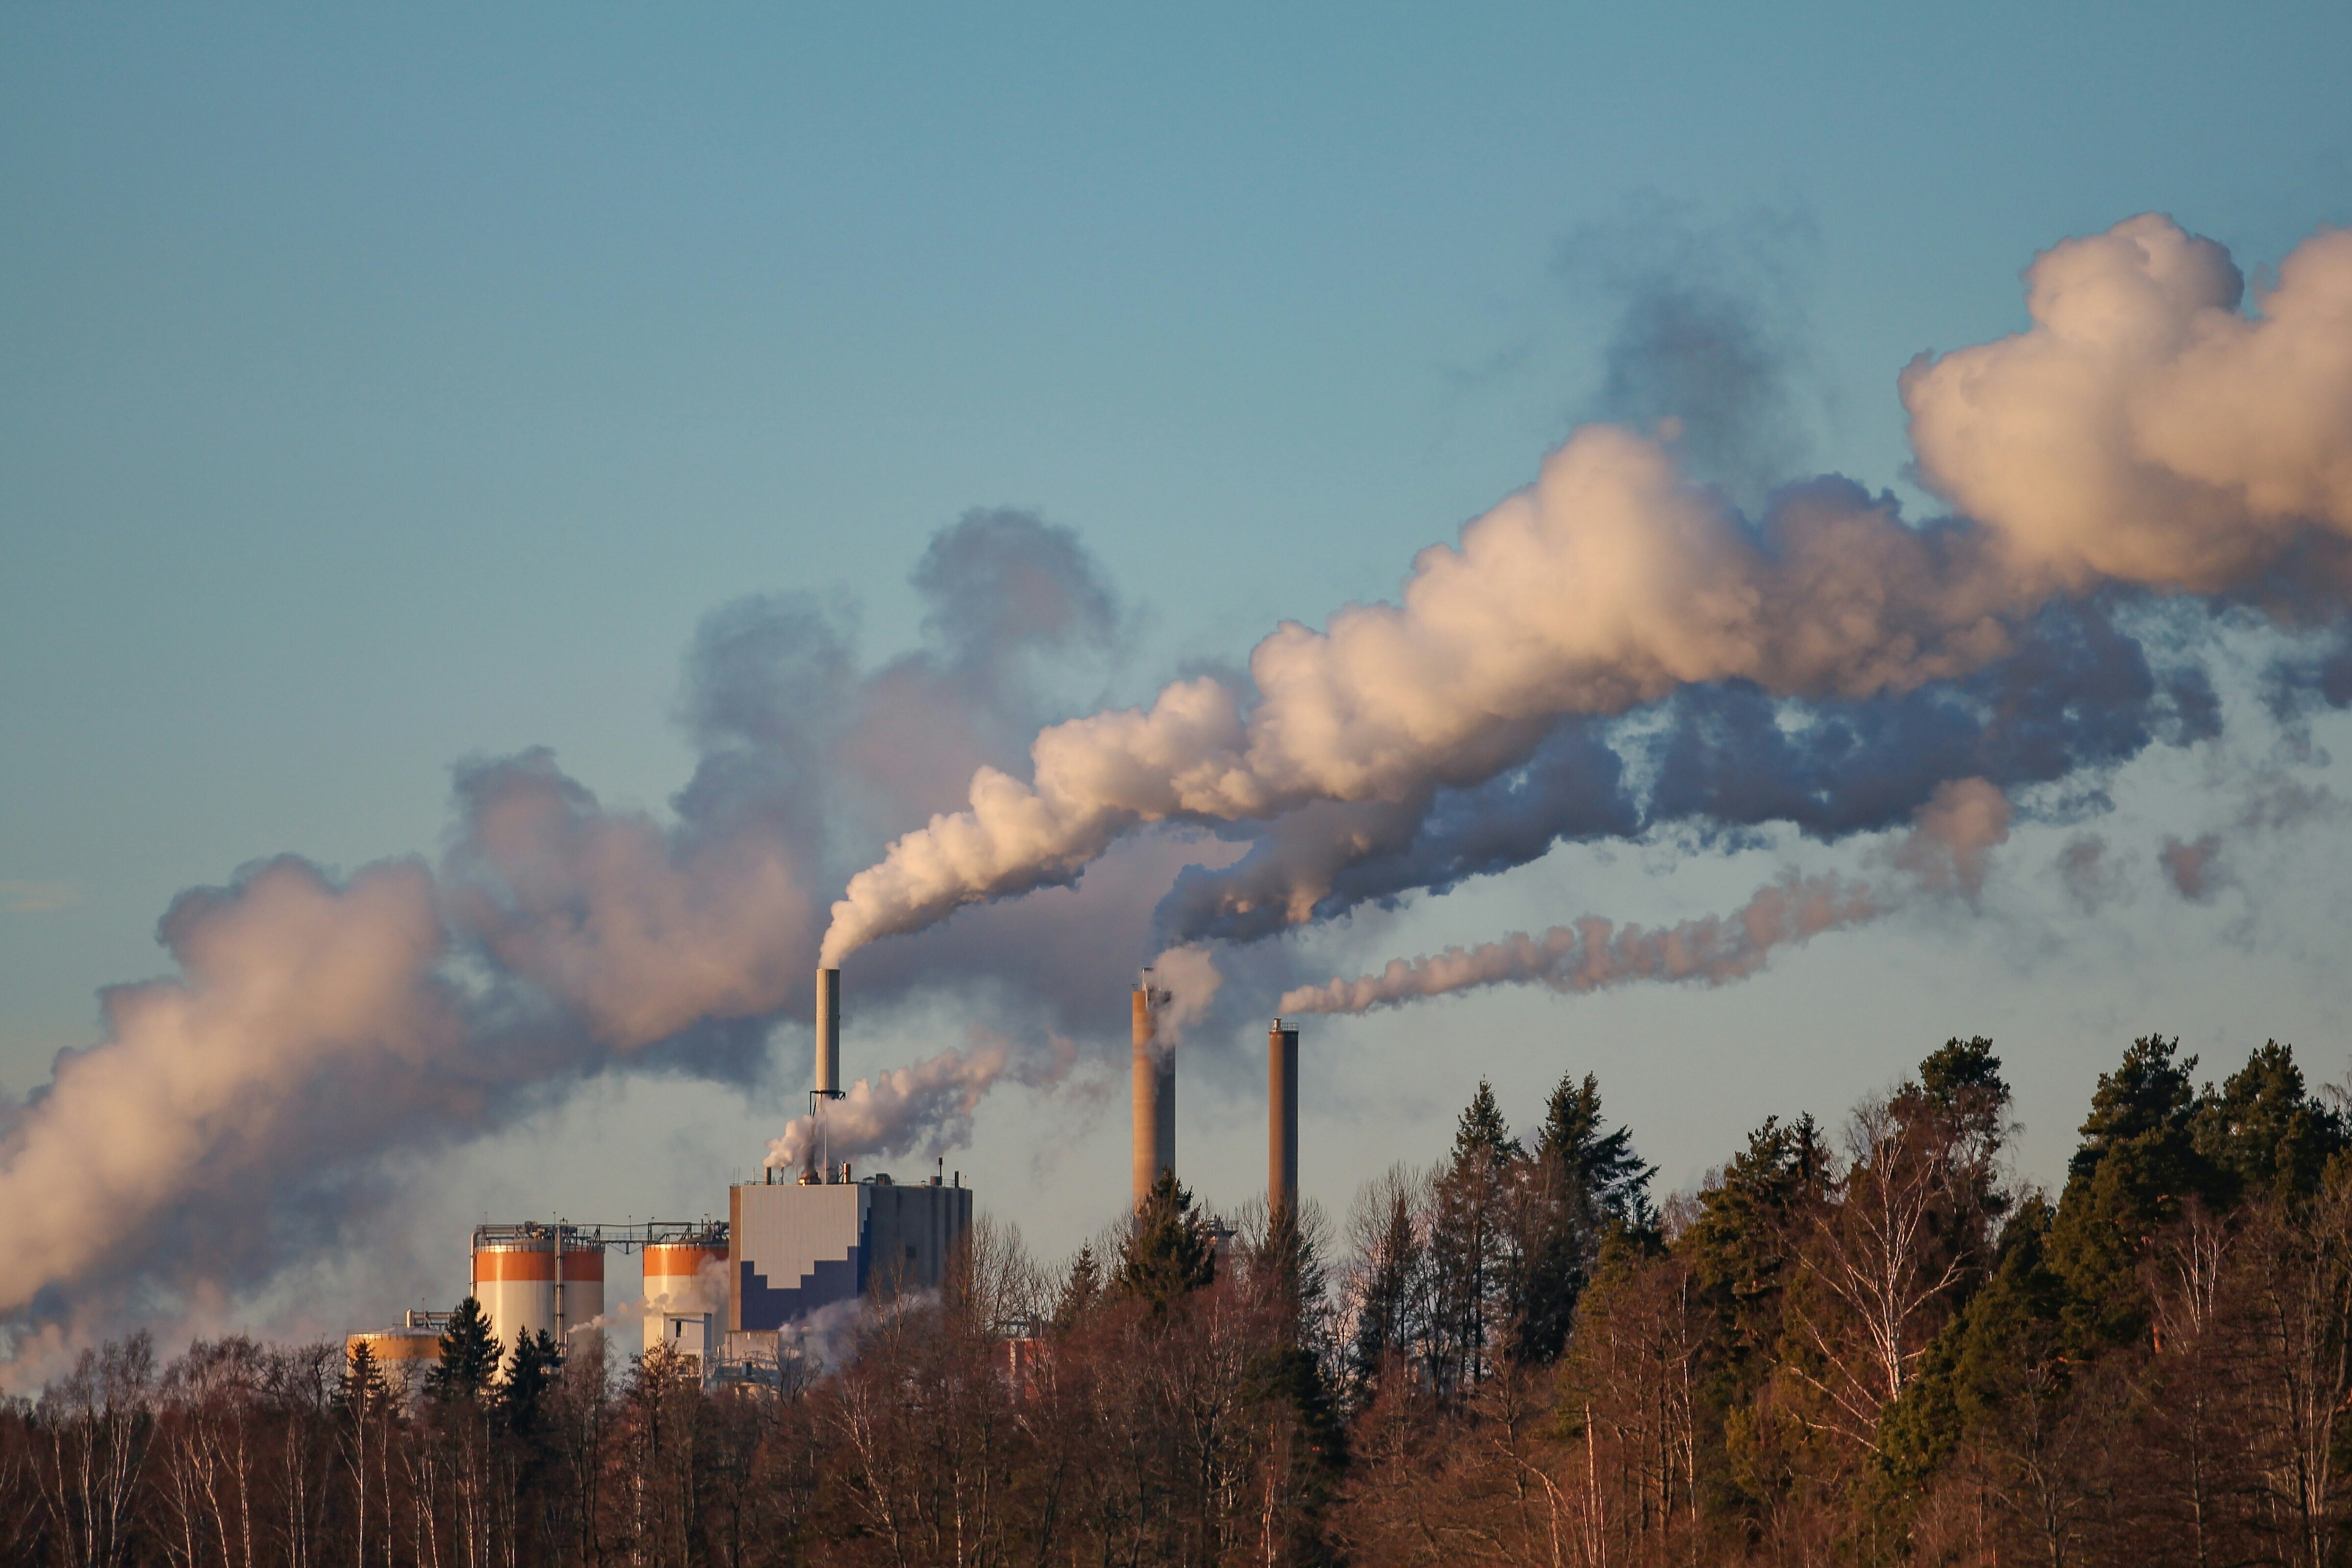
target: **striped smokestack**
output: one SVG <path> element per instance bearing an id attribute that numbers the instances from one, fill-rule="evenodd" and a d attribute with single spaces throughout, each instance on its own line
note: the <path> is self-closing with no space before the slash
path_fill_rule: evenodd
<path id="1" fill-rule="evenodd" d="M 1297 1069 L 1298 1031 L 1277 1017 L 1272 1023 L 1268 1036 L 1269 1087 L 1269 1159 L 1268 1213 L 1286 1208 L 1295 1213 L 1297 1200 Z"/>
<path id="2" fill-rule="evenodd" d="M 1175 1169 L 1175 1068 L 1172 1047 L 1162 1047 L 1156 1039 L 1159 1011 L 1170 998 L 1150 985 L 1148 968 L 1132 994 L 1133 1152 L 1133 1201 L 1139 1210 L 1161 1173 Z"/>
<path id="3" fill-rule="evenodd" d="M 839 1096 L 840 1023 L 839 1016 L 840 971 L 836 968 L 820 968 L 816 975 L 814 1091 L 831 1098 Z"/>

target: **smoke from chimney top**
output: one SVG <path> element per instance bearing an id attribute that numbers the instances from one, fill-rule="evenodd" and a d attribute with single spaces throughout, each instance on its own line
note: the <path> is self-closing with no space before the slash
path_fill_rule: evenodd
<path id="1" fill-rule="evenodd" d="M 1418 558 L 1399 605 L 1349 605 L 1319 632 L 1288 622 L 1259 644 L 1249 662 L 1255 700 L 1207 676 L 1174 682 L 1147 707 L 1108 710 L 1041 731 L 1027 781 L 992 766 L 975 773 L 965 808 L 905 836 L 848 883 L 823 942 L 828 963 L 880 937 L 923 929 L 958 908 L 1069 880 L 1138 825 L 1171 818 L 1255 822 L 1328 804 L 1393 809 L 1408 819 L 1438 791 L 1469 789 L 1527 763 L 1562 721 L 1613 716 L 1697 689 L 1745 685 L 1771 699 L 1832 705 L 1895 698 L 1965 679 L 2020 653 L 2036 619 L 2062 596 L 2091 591 L 2257 595 L 2292 556 L 2306 600 L 2316 562 L 2340 610 L 2352 485 L 2352 233 L 2321 233 L 2287 258 L 2258 318 L 2237 313 L 2242 281 L 2222 248 L 2152 215 L 2045 252 L 2029 273 L 2032 327 L 2001 342 L 1914 363 L 1900 380 L 1922 473 L 1967 519 L 1913 528 L 1888 500 L 1830 482 L 1784 491 L 1752 528 L 1715 491 L 1685 480 L 1658 441 L 1623 427 L 1587 426 L 1545 461 L 1536 483 Z M 1311 919 L 1316 900 L 1290 898 L 1284 919 Z"/>
<path id="2" fill-rule="evenodd" d="M 1958 514 L 1922 524 L 1835 476 L 1781 487 L 1753 518 L 1688 472 L 1655 427 L 1586 426 L 1545 459 L 1533 484 L 1415 560 L 1399 604 L 1347 606 L 1318 630 L 1286 622 L 1253 650 L 1247 682 L 1195 675 L 1137 707 L 1087 712 L 1132 624 L 1071 533 L 1017 512 L 974 512 L 940 534 L 915 575 L 929 607 L 923 647 L 868 670 L 838 615 L 804 597 L 751 598 L 718 609 L 697 632 L 677 713 L 698 760 L 667 818 L 606 807 L 541 751 L 459 767 L 452 843 L 437 867 L 395 860 L 341 879 L 287 858 L 176 901 L 161 930 L 178 973 L 106 993 L 104 1037 L 59 1058 L 49 1084 L 0 1117 L 0 1310 L 20 1326 L 247 1292 L 306 1254 L 354 1236 L 382 1161 L 504 1126 L 590 1074 L 637 1065 L 745 1084 L 773 1074 L 778 1020 L 808 1018 L 811 964 L 860 952 L 858 994 L 877 1010 L 952 973 L 1004 1029 L 849 1089 L 832 1130 L 876 1152 L 951 1144 L 993 1082 L 1058 1083 L 1078 1039 L 1107 1043 L 1118 974 L 1152 949 L 1176 1018 L 1216 994 L 1207 942 L 1248 941 L 1536 859 L 1556 843 L 1787 824 L 1822 840 L 1916 825 L 1901 886 L 1790 883 L 1706 932 L 1534 939 L 1528 977 L 1729 975 L 1804 934 L 1864 919 L 1925 879 L 1963 899 L 1981 881 L 1989 803 L 1946 794 L 1973 779 L 1997 796 L 2215 731 L 2219 709 L 2202 672 L 2144 635 L 2167 606 L 2259 605 L 2323 625 L 2344 616 L 2352 498 L 2352 233 L 2305 240 L 2249 315 L 2224 250 L 2148 216 L 2052 248 L 2030 270 L 2027 331 L 1908 366 L 1899 383 L 1921 476 Z M 2351 654 L 2275 668 L 2274 707 L 2352 700 Z M 1678 343 L 1727 320 L 1665 301 L 1623 344 Z M 2210 895 L 2220 871 L 2194 841 L 2167 862 L 2175 887 Z M 930 931 L 956 910 L 1079 880 L 1085 887 Z M 1668 377 L 1625 382 L 1652 399 L 1681 396 Z"/>

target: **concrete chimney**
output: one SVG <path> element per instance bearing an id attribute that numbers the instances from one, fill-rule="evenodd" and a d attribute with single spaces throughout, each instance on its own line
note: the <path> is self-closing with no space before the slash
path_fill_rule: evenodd
<path id="1" fill-rule="evenodd" d="M 1288 1208 L 1295 1214 L 1297 1201 L 1297 1100 L 1298 1030 L 1276 1017 L 1271 1026 L 1268 1039 L 1268 1123 L 1269 1149 L 1268 1210 Z"/>
<path id="2" fill-rule="evenodd" d="M 1133 1201 L 1139 1210 L 1162 1172 L 1173 1172 L 1175 1157 L 1175 1068 L 1172 1047 L 1161 1047 L 1156 1038 L 1159 1010 L 1170 1000 L 1169 994 L 1152 989 L 1147 978 L 1135 986 L 1132 996 Z"/>
<path id="3" fill-rule="evenodd" d="M 820 968 L 816 975 L 814 1091 L 828 1097 L 839 1097 L 840 1026 L 839 1023 L 840 972 L 837 968 Z"/>

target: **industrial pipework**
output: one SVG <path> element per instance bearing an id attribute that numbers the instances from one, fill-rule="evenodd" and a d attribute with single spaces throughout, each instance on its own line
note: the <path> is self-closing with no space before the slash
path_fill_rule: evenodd
<path id="1" fill-rule="evenodd" d="M 1296 1212 L 1298 1182 L 1297 1163 L 1298 1143 L 1297 1111 L 1298 1030 L 1277 1017 L 1272 1021 L 1268 1039 L 1269 1177 L 1268 1182 L 1268 1215 L 1280 1208 Z"/>
<path id="2" fill-rule="evenodd" d="M 1161 1173 L 1175 1169 L 1175 1066 L 1172 1041 L 1163 1047 L 1157 1039 L 1160 1013 L 1172 998 L 1170 993 L 1152 988 L 1147 967 L 1132 994 L 1133 1203 L 1139 1210 Z"/>

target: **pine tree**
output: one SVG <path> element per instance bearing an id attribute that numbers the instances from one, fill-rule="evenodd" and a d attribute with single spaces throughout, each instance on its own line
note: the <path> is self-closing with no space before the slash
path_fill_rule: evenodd
<path id="1" fill-rule="evenodd" d="M 498 1373 L 500 1361 L 500 1349 L 479 1301 L 469 1295 L 457 1306 L 450 1323 L 440 1337 L 440 1358 L 426 1380 L 426 1396 L 437 1405 L 483 1401 Z"/>
<path id="2" fill-rule="evenodd" d="M 1172 1172 L 1162 1172 L 1138 1214 L 1114 1281 L 1117 1289 L 1164 1310 L 1172 1300 L 1214 1281 L 1216 1262 L 1213 1238 L 1205 1217 L 1192 1210 L 1192 1195 L 1178 1183 Z"/>
<path id="3" fill-rule="evenodd" d="M 503 1426 L 525 1443 L 532 1441 L 544 1425 L 546 1401 L 561 1360 L 551 1334 L 542 1329 L 535 1335 L 519 1327 L 516 1341 L 507 1359 L 505 1373 L 497 1389 Z"/>
<path id="4" fill-rule="evenodd" d="M 2294 1061 L 2293 1048 L 2273 1040 L 2251 1054 L 2245 1065 L 2221 1087 L 2201 1096 L 2191 1123 L 2191 1141 L 2212 1173 L 2210 1201 L 2225 1205 L 2247 1198 L 2270 1198 L 2293 1202 L 2316 1194 L 2326 1162 L 2347 1146 L 2347 1127 L 2340 1112 L 2305 1095 L 2304 1076 Z"/>
<path id="5" fill-rule="evenodd" d="M 1774 1116 L 1750 1133 L 1747 1148 L 1724 1167 L 1718 1178 L 1698 1194 L 1699 1214 L 1677 1239 L 1675 1251 L 1689 1262 L 1695 1285 L 1717 1315 L 1724 1345 L 1717 1393 L 1727 1405 L 1746 1399 L 1765 1374 L 1781 1329 L 1781 1306 L 1794 1252 L 1792 1242 L 1798 1218 L 1825 1198 L 1830 1158 L 1815 1120 L 1808 1113 L 1785 1126 Z"/>
<path id="6" fill-rule="evenodd" d="M 1435 1183 L 1435 1216 L 1430 1248 L 1433 1300 L 1427 1353 L 1429 1373 L 1440 1396 L 1450 1396 L 1485 1379 L 1490 1368 L 1490 1342 L 1509 1312 L 1508 1289 L 1517 1262 L 1509 1211 L 1517 1167 L 1526 1160 L 1523 1145 L 1510 1133 L 1488 1081 L 1484 1079 L 1459 1120 L 1452 1161 Z"/>
<path id="7" fill-rule="evenodd" d="M 2069 1164 L 2069 1183 L 2093 1175 L 2103 1160 L 2124 1143 L 2150 1136 L 2185 1133 L 2195 1097 L 2192 1078 L 2199 1058 L 2173 1060 L 2179 1042 L 2153 1034 L 2136 1038 L 2115 1072 L 2101 1075 L 2095 1090 L 2091 1110 L 2079 1130 L 2081 1142 Z"/>
<path id="8" fill-rule="evenodd" d="M 2074 1351 L 2084 1354 L 2136 1339 L 2148 1329 L 2144 1296 L 2136 1271 L 2147 1240 L 2179 1215 L 2185 1202 L 2215 1190 L 2214 1172 L 2193 1138 L 2196 1100 L 2190 1077 L 2198 1058 L 2175 1059 L 2179 1041 L 2151 1035 L 2136 1038 L 2115 1072 L 2100 1076 L 2046 1247 L 2049 1267 L 2067 1288 L 2066 1315 Z"/>
<path id="9" fill-rule="evenodd" d="M 1055 1331 L 1066 1333 L 1084 1319 L 1098 1301 L 1104 1290 L 1101 1267 L 1089 1243 L 1083 1243 L 1072 1264 L 1056 1300 L 1052 1323 Z"/>
<path id="10" fill-rule="evenodd" d="M 1360 1401 L 1366 1401 L 1391 1365 L 1407 1358 L 1425 1325 L 1423 1319 L 1427 1256 L 1420 1226 L 1422 1185 L 1406 1166 L 1393 1167 L 1367 1190 L 1352 1226 L 1358 1261 L 1354 1330 L 1349 1352 L 1350 1373 Z"/>
<path id="11" fill-rule="evenodd" d="M 389 1400 L 391 1387 L 366 1338 L 355 1339 L 336 1394 L 339 1405 L 357 1418 L 365 1418 Z"/>
<path id="12" fill-rule="evenodd" d="M 1524 1197 L 1519 1276 L 1513 1281 L 1508 1310 L 1513 1324 L 1513 1354 L 1519 1360 L 1544 1364 L 1557 1359 L 1567 1342 L 1579 1300 L 1591 1279 L 1604 1239 L 1613 1228 L 1645 1227 L 1654 1222 L 1645 1188 L 1655 1171 L 1634 1154 L 1629 1128 L 1604 1132 L 1597 1078 L 1565 1075 L 1548 1100 L 1546 1119 L 1538 1132 L 1531 1184 Z"/>

